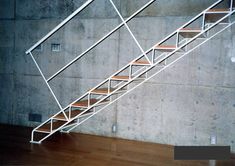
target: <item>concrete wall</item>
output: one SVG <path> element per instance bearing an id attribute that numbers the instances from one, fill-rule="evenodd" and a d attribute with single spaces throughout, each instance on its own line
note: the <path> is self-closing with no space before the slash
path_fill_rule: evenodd
<path id="1" fill-rule="evenodd" d="M 234 74 L 235 66 L 230 59 L 235 54 L 235 29 L 232 27 L 223 33 L 193 52 L 187 57 L 127 95 L 104 111 L 77 128 L 76 131 L 86 133 L 168 144 L 181 145 L 210 145 L 210 135 L 217 135 L 217 142 L 221 145 L 231 145 L 235 152 L 235 136 L 234 132 L 235 122 L 235 79 Z M 0 0 L 0 112 L 0 122 L 17 125 L 30 126 L 35 126 L 40 123 L 28 121 L 28 113 L 42 114 L 42 120 L 46 120 L 49 116 L 57 112 L 58 108 L 30 57 L 24 54 L 27 49 L 85 1 L 73 0 L 53 0 L 49 1 L 41 0 L 36 1 L 26 0 Z M 84 93 L 98 83 L 139 55 L 140 51 L 125 28 L 122 28 L 85 56 L 51 82 L 52 87 L 63 106 Z M 64 28 L 44 43 L 42 51 L 34 51 L 35 56 L 46 76 L 50 76 L 76 56 L 85 50 L 121 22 L 107 0 L 97 0 Z M 196 1 L 190 0 L 161 0 L 146 9 L 128 24 L 144 49 L 148 49 L 154 44 L 215 1 L 216 0 L 200 0 Z M 129 0 L 116 0 L 115 2 L 124 17 L 128 17 L 144 4 L 146 0 L 133 1 Z M 51 52 L 51 43 L 61 43 L 61 52 Z M 112 133 L 111 126 L 116 123 L 118 128 L 117 133 Z"/>

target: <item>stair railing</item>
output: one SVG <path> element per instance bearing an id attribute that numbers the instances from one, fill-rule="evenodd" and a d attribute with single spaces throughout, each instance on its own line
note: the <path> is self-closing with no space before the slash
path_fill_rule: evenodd
<path id="1" fill-rule="evenodd" d="M 40 40 L 29 49 L 26 52 L 26 54 L 29 54 L 33 60 L 42 77 L 50 91 L 60 109 L 63 113 L 67 120 L 68 120 L 68 118 L 64 111 L 64 110 L 68 108 L 68 106 L 64 108 L 61 105 L 55 94 L 49 84 L 49 82 L 59 74 L 62 72 L 90 51 L 102 42 L 119 29 L 123 26 L 125 25 L 133 18 L 149 6 L 156 0 L 151 0 L 133 14 L 121 23 L 111 31 L 103 37 L 90 47 L 82 53 L 76 57 L 66 65 L 54 74 L 48 78 L 46 78 L 38 64 L 34 57 L 32 53 L 35 49 L 36 48 L 44 42 L 50 37 L 54 34 L 60 29 L 64 26 L 78 14 L 82 11 L 93 2 L 95 1 L 93 0 L 89 0 L 86 2 L 80 7 L 70 15 L 52 30 Z M 139 41 L 135 40 L 137 45 L 141 47 L 138 42 Z M 135 38 L 133 34 L 132 33 L 132 37 Z"/>
<path id="2" fill-rule="evenodd" d="M 72 118 L 58 129 L 54 130 L 54 132 L 55 132 L 62 129 L 60 128 L 66 128 L 66 125 L 70 122 L 74 120 L 78 119 L 78 117 L 82 115 L 93 107 L 97 106 L 98 105 L 103 101 L 108 98 L 112 95 L 116 93 L 116 92 L 132 82 L 139 77 L 144 73 L 149 71 L 150 70 L 163 60 L 169 57 L 175 53 L 179 50 L 186 46 L 190 43 L 195 40 L 201 35 L 208 31 L 217 25 L 226 18 L 232 15 L 235 11 L 231 11 L 226 15 L 214 23 L 213 25 L 206 28 L 205 29 L 203 28 L 201 32 L 188 41 L 181 45 L 173 51 L 161 59 L 159 59 L 153 64 L 151 64 L 151 66 L 141 73 L 130 79 L 128 82 L 114 90 L 114 91 L 110 93 L 106 96 L 78 115 Z M 77 126 L 90 118 L 111 104 L 123 96 L 139 86 L 154 76 L 162 71 L 166 68 L 170 66 L 189 53 L 215 36 L 226 29 L 227 28 L 235 23 L 235 22 L 233 22 L 209 38 L 208 38 L 203 42 L 198 45 L 189 51 L 179 58 L 178 58 L 169 64 L 168 64 L 150 77 L 149 77 L 139 84 L 126 92 L 103 107 L 99 110 L 95 112 L 90 116 L 74 125 L 70 130 L 71 130 Z M 132 61 L 110 77 L 82 96 L 70 104 L 62 110 L 60 111 L 65 111 L 66 109 L 71 108 L 72 104 L 87 96 L 91 94 L 91 91 L 101 86 L 108 81 L 111 81 L 111 78 L 124 70 L 137 60 L 141 59 L 144 55 L 142 53 L 139 57 Z M 202 15 L 208 10 L 214 7 L 220 3 L 225 0 L 219 0 L 194 18 L 177 30 L 176 31 L 176 32 L 185 27 L 191 23 Z M 145 55 L 146 54 L 154 50 L 156 46 L 161 44 L 167 40 L 172 36 L 175 35 L 175 32 L 173 33 L 145 52 Z M 41 140 L 42 141 L 51 135 L 53 133 L 50 133 L 50 134 Z M 39 128 L 39 127 L 43 125 L 43 124 L 33 130 L 32 135 L 35 130 Z M 48 122 L 50 119 L 44 123 L 44 124 Z M 57 115 L 60 113 L 58 111 Z"/>

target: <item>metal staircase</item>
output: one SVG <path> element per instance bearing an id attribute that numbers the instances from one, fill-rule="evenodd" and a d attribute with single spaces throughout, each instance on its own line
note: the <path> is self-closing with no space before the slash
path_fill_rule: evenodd
<path id="1" fill-rule="evenodd" d="M 46 79 L 35 59 L 32 53 L 35 48 L 45 41 L 87 6 L 95 0 L 89 0 L 67 18 L 47 35 L 25 52 L 30 55 L 35 63 L 39 71 L 60 108 L 59 112 L 51 117 L 32 131 L 31 138 L 31 143 L 40 143 L 53 134 L 58 131 L 65 132 L 69 132 L 104 109 L 123 96 L 136 88 L 173 64 L 209 40 L 234 24 L 232 17 L 235 11 L 233 7 L 233 0 L 219 0 L 196 16 L 178 29 L 145 52 L 126 23 L 151 4 L 156 0 L 151 0 L 131 16 L 125 20 L 121 15 L 112 0 L 109 0 L 122 21 L 123 22 L 105 36 L 98 41 L 84 52 L 78 56 L 52 76 Z M 89 90 L 83 95 L 64 108 L 62 108 L 50 86 L 49 82 L 59 74 L 99 44 L 122 26 L 125 26 L 142 52 L 142 54 L 95 87 Z M 227 7 L 219 8 L 222 3 L 227 4 Z"/>

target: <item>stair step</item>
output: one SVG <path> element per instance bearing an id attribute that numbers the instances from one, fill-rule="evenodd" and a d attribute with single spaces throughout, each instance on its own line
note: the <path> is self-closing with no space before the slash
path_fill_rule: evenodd
<path id="1" fill-rule="evenodd" d="M 150 65 L 150 63 L 146 60 L 138 60 L 140 61 L 136 61 L 131 64 L 135 65 Z"/>
<path id="2" fill-rule="evenodd" d="M 96 94 L 102 94 L 100 95 L 105 94 L 103 95 L 109 94 L 108 92 L 108 88 L 99 88 L 101 89 L 96 89 L 92 91 L 91 92 L 91 93 Z M 111 93 L 117 89 L 112 88 L 111 87 L 110 92 Z M 119 93 L 122 91 L 119 90 L 114 93 Z"/>
<path id="3" fill-rule="evenodd" d="M 216 9 L 210 9 L 205 13 L 213 13 L 211 14 L 218 13 L 228 13 L 230 10 L 227 8 L 218 8 Z"/>
<path id="4" fill-rule="evenodd" d="M 77 107 L 83 107 L 87 108 L 88 106 L 88 100 L 81 100 L 83 101 L 79 101 L 73 104 L 72 105 L 72 106 Z M 94 99 L 90 99 L 90 106 L 95 104 L 95 103 L 99 101 L 100 100 Z M 99 105 L 109 102 L 108 100 L 105 100 L 103 101 L 99 104 L 97 105 Z"/>
<path id="5" fill-rule="evenodd" d="M 177 47 L 173 45 L 158 45 L 160 46 L 156 46 L 155 49 L 159 51 L 166 52 L 170 52 L 174 51 Z"/>
<path id="6" fill-rule="evenodd" d="M 182 37 L 187 38 L 192 38 L 200 33 L 201 33 L 202 30 L 198 28 L 199 29 L 187 28 L 184 28 L 180 29 L 179 33 Z M 200 35 L 199 38 L 203 38 L 204 36 L 205 35 Z"/>
<path id="7" fill-rule="evenodd" d="M 229 10 L 230 9 L 211 9 L 206 12 L 206 16 L 205 19 L 208 24 L 208 22 L 211 23 L 216 22 L 227 14 L 228 14 Z M 223 20 L 222 23 L 228 23 L 229 21 L 229 19 L 227 18 Z"/>
<path id="8" fill-rule="evenodd" d="M 114 76 L 113 75 L 112 80 L 128 81 L 129 80 L 129 76 Z"/>
<path id="9" fill-rule="evenodd" d="M 85 110 L 80 110 L 76 109 L 78 110 L 72 110 L 71 113 L 70 118 L 73 118 L 80 114 L 80 113 L 84 111 Z M 61 113 L 57 115 L 52 119 L 62 120 L 66 121 L 66 119 L 63 113 Z M 67 116 L 68 118 L 69 116 L 69 112 L 65 112 L 65 113 Z M 88 111 L 84 114 L 90 113 L 92 111 Z"/>
<path id="10" fill-rule="evenodd" d="M 110 79 L 118 81 L 129 81 L 129 79 L 130 81 L 129 76 L 114 76 Z M 134 81 L 140 81 L 146 79 L 142 77 L 139 77 L 133 80 Z M 122 90 L 121 89 L 121 91 L 122 91 Z M 120 91 L 119 90 L 119 92 L 120 92 Z"/>
<path id="11" fill-rule="evenodd" d="M 45 124 L 37 129 L 36 130 L 36 131 L 46 133 L 50 133 L 51 131 L 51 123 L 46 123 L 48 124 Z M 57 122 L 53 122 L 52 126 L 52 130 L 54 130 L 58 129 L 58 128 L 66 123 L 65 121 L 55 121 Z"/>

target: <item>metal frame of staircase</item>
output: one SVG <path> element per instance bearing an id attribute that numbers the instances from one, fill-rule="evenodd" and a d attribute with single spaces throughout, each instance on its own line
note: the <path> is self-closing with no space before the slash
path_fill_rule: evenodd
<path id="1" fill-rule="evenodd" d="M 45 77 L 35 59 L 32 52 L 35 48 L 45 41 L 90 4 L 95 0 L 89 0 L 67 18 L 60 24 L 43 38 L 28 50 L 27 49 L 26 54 L 30 54 L 39 71 L 60 108 L 60 111 L 44 122 L 33 130 L 31 136 L 31 143 L 40 143 L 47 138 L 59 130 L 62 132 L 69 132 L 104 109 L 123 96 L 139 86 L 184 57 L 197 48 L 235 23 L 231 21 L 230 17 L 234 14 L 235 10 L 233 8 L 233 0 L 219 0 L 199 14 L 155 45 L 145 52 L 132 32 L 127 23 L 139 13 L 152 4 L 156 0 L 151 0 L 131 16 L 125 20 L 120 13 L 112 0 L 109 0 L 122 21 L 123 22 L 89 48 L 66 65 L 53 75 L 47 79 Z M 50 86 L 49 82 L 59 74 L 99 44 L 116 31 L 123 26 L 125 26 L 129 32 L 142 53 L 142 54 L 105 80 L 74 101 L 64 108 L 60 104 Z M 230 2 L 230 7 L 223 9 L 215 9 L 218 5 L 226 1 Z M 199 44 L 188 50 L 188 46 L 198 38 L 203 38 Z M 199 28 L 191 28 L 190 26 L 198 20 L 202 22 Z M 43 134 L 39 138 L 35 138 L 35 134 Z M 149 72 L 153 69 L 156 70 L 153 74 Z M 219 31 L 215 31 L 215 27 L 219 27 Z M 224 24 L 224 26 L 216 26 L 220 24 Z M 169 45 L 173 39 L 173 45 Z M 213 34 L 210 37 L 209 32 Z"/>

